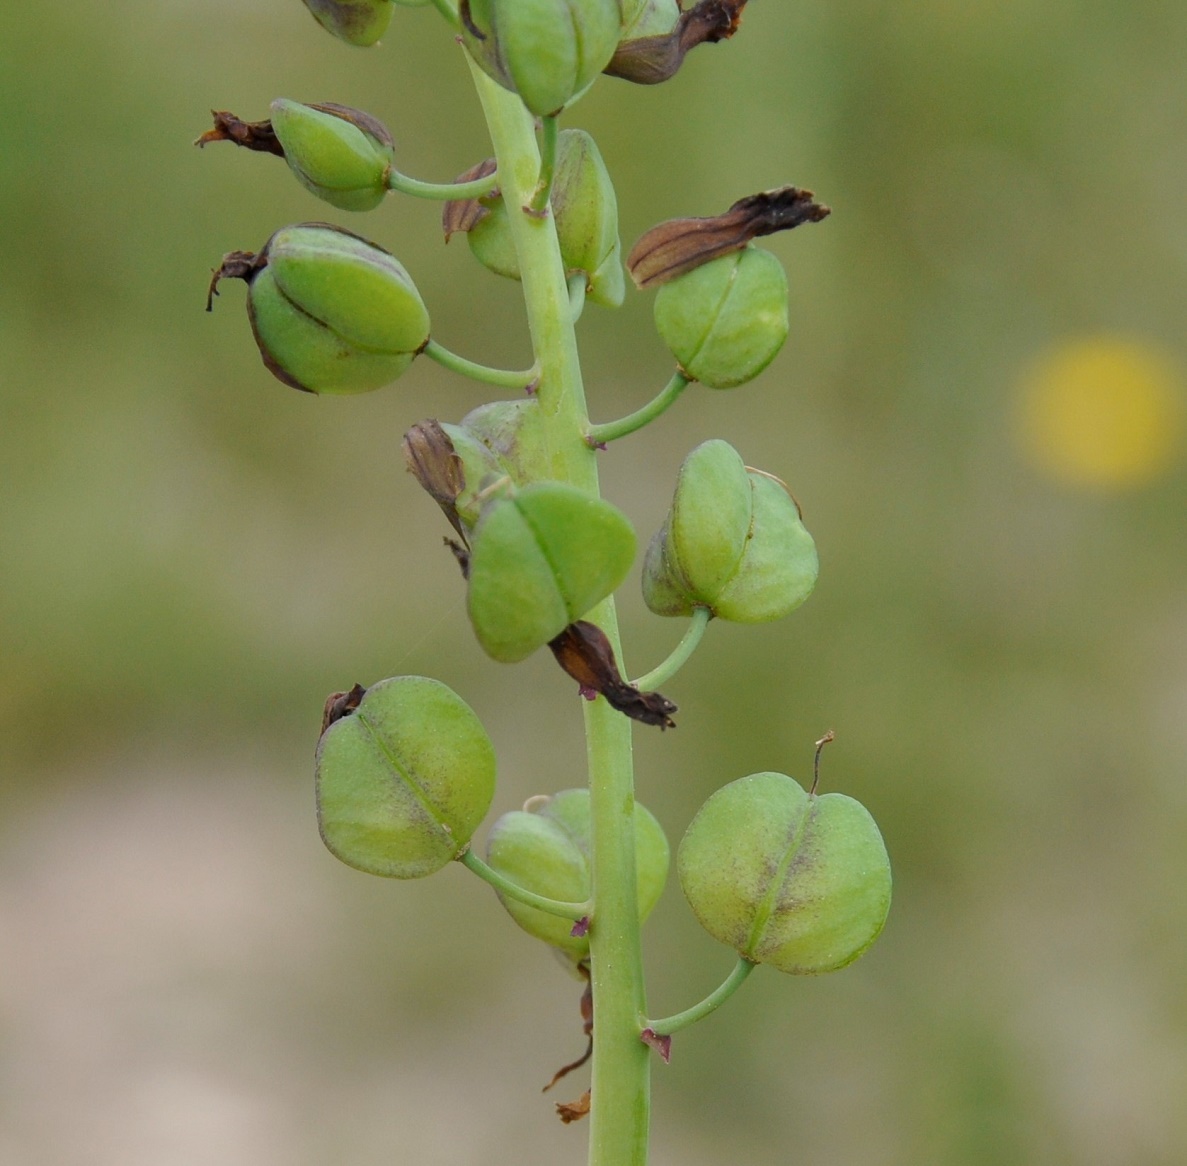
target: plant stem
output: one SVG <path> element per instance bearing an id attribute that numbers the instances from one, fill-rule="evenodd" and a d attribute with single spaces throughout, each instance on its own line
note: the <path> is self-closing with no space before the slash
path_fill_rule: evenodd
<path id="1" fill-rule="evenodd" d="M 638 1038 L 645 1004 L 636 889 L 631 722 L 600 698 L 584 704 L 591 797 L 594 922 L 591 928 L 591 978 L 595 1015 L 589 1166 L 646 1166 L 650 1101 L 649 1050 Z M 596 457 L 584 440 L 588 420 L 569 294 L 553 218 L 524 214 L 539 177 L 540 162 L 532 118 L 518 98 L 488 78 L 470 62 L 491 134 L 510 226 L 518 257 L 529 327 L 540 371 L 536 429 L 522 435 L 530 475 L 570 483 L 595 495 L 599 494 Z M 608 635 L 619 661 L 622 657 L 613 598 L 607 598 L 587 615 Z"/>
<path id="2" fill-rule="evenodd" d="M 499 387 L 524 389 L 537 375 L 536 367 L 526 370 L 507 370 L 495 369 L 469 360 L 447 349 L 431 339 L 424 349 L 423 354 L 442 366 L 469 378 Z"/>
<path id="3" fill-rule="evenodd" d="M 757 965 L 739 956 L 738 961 L 733 970 L 724 982 L 713 992 L 697 1004 L 677 1014 L 663 1019 L 645 1022 L 647 1026 L 657 1035 L 670 1035 L 704 1018 L 729 999 Z"/>
<path id="4" fill-rule="evenodd" d="M 558 137 L 558 118 L 554 116 L 545 116 L 542 121 L 541 159 L 537 186 L 530 204 L 531 211 L 538 214 L 544 213 L 549 204 L 555 167 Z"/>
<path id="5" fill-rule="evenodd" d="M 456 6 L 451 0 L 432 0 L 433 5 L 452 27 L 456 28 L 460 28 L 460 21 Z"/>
<path id="6" fill-rule="evenodd" d="M 477 198 L 490 194 L 499 181 L 498 172 L 463 183 L 446 183 L 442 184 L 426 182 L 401 174 L 393 169 L 388 169 L 386 182 L 389 189 L 424 199 L 439 201 L 450 201 L 471 198 Z"/>
<path id="7" fill-rule="evenodd" d="M 698 646 L 712 616 L 712 612 L 708 607 L 698 606 L 693 609 L 690 625 L 682 639 L 667 659 L 643 676 L 631 682 L 633 686 L 641 691 L 653 691 L 670 679 L 687 661 Z"/>
<path id="8" fill-rule="evenodd" d="M 589 426 L 586 441 L 592 447 L 623 437 L 643 427 L 660 415 L 676 400 L 690 382 L 679 369 L 665 387 L 652 401 L 633 413 L 612 422 Z"/>
<path id="9" fill-rule="evenodd" d="M 590 902 L 574 903 L 559 901 L 535 893 L 523 887 L 499 873 L 482 860 L 468 848 L 458 861 L 497 890 L 509 897 L 550 914 L 577 921 L 591 914 Z"/>

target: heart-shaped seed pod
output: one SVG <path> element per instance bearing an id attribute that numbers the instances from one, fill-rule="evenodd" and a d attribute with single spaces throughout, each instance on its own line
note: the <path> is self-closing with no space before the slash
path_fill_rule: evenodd
<path id="1" fill-rule="evenodd" d="M 277 99 L 271 103 L 271 126 L 284 151 L 284 158 L 302 185 L 317 197 L 339 208 L 352 211 L 370 210 L 379 205 L 387 194 L 386 176 L 393 159 L 394 145 L 390 133 L 381 122 L 361 111 L 330 103 L 307 105 L 285 99 Z"/>
<path id="2" fill-rule="evenodd" d="M 869 948 L 883 928 L 891 900 L 891 871 L 883 840 L 872 817 L 860 803 L 842 794 L 811 795 L 787 775 L 767 772 L 744 777 L 718 790 L 698 812 L 679 847 L 677 865 L 682 888 L 696 916 L 709 933 L 748 960 L 795 974 L 816 974 L 839 969 L 854 961 Z"/>
<path id="3" fill-rule="evenodd" d="M 460 0 L 463 41 L 478 64 L 496 82 L 519 95 L 533 115 L 553 115 L 594 80 L 610 60 L 618 43 L 623 18 L 619 0 Z"/>
<path id="4" fill-rule="evenodd" d="M 713 389 L 733 388 L 754 378 L 776 357 L 788 334 L 788 287 L 783 268 L 774 255 L 751 245 L 739 251 L 714 259 L 663 284 L 656 296 L 653 312 L 657 330 L 687 376 Z"/>
<path id="5" fill-rule="evenodd" d="M 391 0 L 305 0 L 306 6 L 315 18 L 326 30 L 349 44 L 365 47 L 375 44 L 387 29 L 393 10 Z"/>
<path id="6" fill-rule="evenodd" d="M 643 569 L 643 595 L 648 607 L 656 614 L 668 616 L 688 615 L 698 606 L 709 608 L 716 617 L 742 623 L 765 622 L 783 617 L 803 603 L 814 587 L 819 569 L 814 542 L 804 526 L 794 499 L 779 479 L 746 467 L 736 449 L 718 438 L 695 448 L 682 464 L 669 517 L 648 546 Z"/>
<path id="7" fill-rule="evenodd" d="M 558 482 L 532 483 L 510 495 L 500 495 L 486 506 L 474 534 L 469 570 L 468 611 L 480 644 L 493 659 L 508 663 L 522 660 L 581 617 L 619 586 L 633 562 L 637 541 L 628 519 L 610 503 Z"/>
<path id="8" fill-rule="evenodd" d="M 492 826 L 487 844 L 487 861 L 492 868 L 527 890 L 563 902 L 585 903 L 591 892 L 590 856 L 591 838 L 590 796 L 588 789 L 573 789 L 530 801 L 524 810 L 504 814 Z M 637 897 L 640 923 L 650 914 L 664 889 L 670 862 L 669 844 L 659 823 L 647 809 L 636 802 L 634 807 Z M 521 928 L 555 948 L 576 965 L 589 957 L 589 940 L 586 934 L 574 936 L 572 921 L 545 912 L 500 894 L 504 907 Z"/>
<path id="9" fill-rule="evenodd" d="M 621 305 L 625 292 L 615 190 L 595 140 L 583 130 L 567 129 L 560 132 L 550 201 L 567 276 L 583 272 L 587 281 L 587 296 L 591 301 L 611 308 Z M 519 280 L 519 264 L 503 199 L 497 197 L 480 201 L 486 212 L 468 228 L 467 238 L 473 255 L 487 268 L 497 274 Z"/>
<path id="10" fill-rule="evenodd" d="M 221 278 L 243 278 L 249 283 L 248 313 L 265 366 L 284 383 L 307 392 L 333 394 L 356 393 L 379 388 L 400 376 L 429 340 L 429 315 L 408 273 L 390 253 L 351 233 L 324 223 L 305 223 L 277 230 L 259 255 L 236 251 L 227 256 L 211 284 L 212 296 Z"/>
<path id="11" fill-rule="evenodd" d="M 476 715 L 458 695 L 437 680 L 414 676 L 386 679 L 366 690 L 357 708 L 329 724 L 318 745 L 316 786 L 319 827 L 327 848 L 344 863 L 372 874 L 398 878 L 424 878 L 462 853 L 490 807 L 495 785 L 496 765 L 493 747 Z"/>

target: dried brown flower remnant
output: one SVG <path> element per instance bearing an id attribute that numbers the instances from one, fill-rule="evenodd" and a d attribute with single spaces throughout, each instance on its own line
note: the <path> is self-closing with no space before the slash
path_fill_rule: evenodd
<path id="1" fill-rule="evenodd" d="M 644 289 L 657 286 L 723 255 L 740 250 L 755 238 L 794 228 L 804 223 L 821 221 L 831 213 L 829 208 L 815 202 L 813 192 L 789 186 L 741 198 L 720 216 L 668 220 L 647 231 L 636 243 L 627 259 L 627 267 L 637 287 Z"/>
<path id="2" fill-rule="evenodd" d="M 592 1055 L 593 1043 L 592 1039 L 593 1027 L 593 999 L 588 970 L 581 971 L 587 982 L 580 1003 L 580 1009 L 583 1022 L 583 1033 L 588 1039 L 587 1048 L 581 1057 L 557 1070 L 548 1084 L 542 1088 L 542 1092 L 547 1092 L 559 1081 L 573 1071 L 586 1063 Z"/>
<path id="3" fill-rule="evenodd" d="M 464 544 L 468 542 L 455 504 L 466 484 L 462 461 L 456 452 L 453 443 L 437 420 L 428 419 L 413 426 L 403 437 L 402 446 L 407 467 L 422 487 L 438 504 Z"/>
<path id="4" fill-rule="evenodd" d="M 442 213 L 442 225 L 446 243 L 456 232 L 467 232 L 489 213 L 489 209 L 479 199 L 472 199 L 451 200 L 445 203 Z M 489 158 L 468 169 L 453 180 L 455 184 L 467 183 L 493 174 L 498 167 L 495 158 Z M 489 200 L 498 196 L 499 192 L 496 187 L 485 197 Z"/>
<path id="5" fill-rule="evenodd" d="M 213 310 L 213 298 L 219 294 L 218 285 L 223 279 L 240 279 L 250 282 L 255 275 L 267 262 L 265 254 L 246 251 L 233 251 L 224 255 L 219 268 L 213 271 L 206 304 L 206 312 Z"/>
<path id="6" fill-rule="evenodd" d="M 612 647 L 604 632 L 589 621 L 581 620 L 570 625 L 548 644 L 562 669 L 578 682 L 583 694 L 601 694 L 613 708 L 642 723 L 656 725 L 662 729 L 676 727 L 672 715 L 678 707 L 659 692 L 643 693 L 622 679 L 616 663 Z"/>
<path id="7" fill-rule="evenodd" d="M 245 122 L 229 111 L 212 110 L 213 128 L 204 132 L 193 143 L 200 148 L 211 142 L 230 141 L 239 146 L 258 152 L 266 152 L 283 157 L 284 150 L 273 129 L 271 121 Z"/>
<path id="8" fill-rule="evenodd" d="M 366 692 L 363 686 L 357 683 L 348 691 L 333 693 L 327 698 L 324 709 L 321 730 L 322 735 L 334 723 L 358 708 Z"/>
<path id="9" fill-rule="evenodd" d="M 675 26 L 669 34 L 642 37 L 620 43 L 604 73 L 640 84 L 657 84 L 669 79 L 680 69 L 687 51 L 703 43 L 715 43 L 732 37 L 737 30 L 747 0 L 703 0 L 683 13 Z"/>
<path id="10" fill-rule="evenodd" d="M 556 1110 L 563 1124 L 570 1124 L 581 1119 L 589 1114 L 591 1105 L 591 1091 L 587 1090 L 580 1098 L 573 1102 L 567 1103 L 557 1103 Z"/>

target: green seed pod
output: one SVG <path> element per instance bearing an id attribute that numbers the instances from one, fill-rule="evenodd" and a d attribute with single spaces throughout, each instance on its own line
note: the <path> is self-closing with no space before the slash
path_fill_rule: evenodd
<path id="1" fill-rule="evenodd" d="M 521 444 L 526 434 L 539 425 L 539 406 L 534 396 L 510 401 L 494 401 L 479 406 L 463 417 L 461 424 L 518 476 L 521 462 Z"/>
<path id="2" fill-rule="evenodd" d="M 858 801 L 841 794 L 812 795 L 784 774 L 765 772 L 742 778 L 718 790 L 698 812 L 679 847 L 677 866 L 682 888 L 696 916 L 709 933 L 748 960 L 795 974 L 816 974 L 839 969 L 854 961 L 869 948 L 883 928 L 891 900 L 891 872 L 883 840 L 872 817 Z"/>
<path id="3" fill-rule="evenodd" d="M 298 180 L 314 195 L 339 208 L 354 211 L 371 210 L 382 202 L 387 192 L 386 177 L 393 158 L 394 146 L 390 133 L 383 124 L 363 112 L 335 104 L 304 105 L 287 99 L 276 99 L 271 106 L 271 125 L 284 150 L 284 157 Z"/>
<path id="4" fill-rule="evenodd" d="M 591 894 L 590 854 L 591 850 L 590 796 L 588 789 L 574 789 L 530 801 L 523 811 L 507 812 L 492 825 L 487 844 L 487 862 L 494 869 L 527 890 L 563 902 L 585 903 Z M 634 815 L 637 873 L 637 898 L 640 923 L 647 918 L 663 891 L 670 863 L 669 845 L 660 824 L 646 808 L 635 802 Z M 572 936 L 572 921 L 543 912 L 500 893 L 500 900 L 519 927 L 554 947 L 575 964 L 589 957 L 589 940 L 587 935 Z"/>
<path id="5" fill-rule="evenodd" d="M 776 357 L 788 334 L 788 287 L 782 266 L 772 254 L 751 245 L 697 267 L 662 285 L 655 299 L 654 316 L 658 332 L 687 375 L 711 388 L 731 388 L 754 378 Z"/>
<path id="6" fill-rule="evenodd" d="M 636 548 L 635 534 L 627 518 L 611 504 L 563 483 L 545 482 L 528 485 L 511 496 L 500 496 L 486 506 L 474 535 L 469 571 L 468 611 L 482 648 L 496 660 L 509 663 L 520 661 L 551 640 L 617 588 L 630 568 Z"/>
<path id="7" fill-rule="evenodd" d="M 495 788 L 496 763 L 493 748 L 478 718 L 466 703 L 444 684 L 426 677 L 406 676 L 382 681 L 367 690 L 356 710 L 332 722 L 324 732 L 317 749 L 316 789 L 319 826 L 324 843 L 342 862 L 369 873 L 396 878 L 419 878 L 433 873 L 463 852 L 488 810 Z"/>
<path id="8" fill-rule="evenodd" d="M 594 302 L 609 307 L 621 306 L 625 287 L 618 227 L 618 214 L 614 187 L 595 140 L 585 130 L 563 130 L 558 136 L 558 147 L 551 198 L 566 274 L 584 273 L 587 278 L 587 296 Z"/>
<path id="9" fill-rule="evenodd" d="M 618 0 L 461 0 L 462 37 L 476 62 L 496 82 L 520 96 L 529 110 L 538 117 L 554 114 L 594 80 L 614 55 L 622 25 L 622 11 Z"/>
<path id="10" fill-rule="evenodd" d="M 400 377 L 429 339 L 429 314 L 405 269 L 386 251 L 353 234 L 327 224 L 305 223 L 277 230 L 258 257 L 232 252 L 214 278 L 240 277 L 249 281 L 248 308 L 253 331 L 266 366 L 285 384 L 314 393 L 358 393 L 378 388 Z"/>
<path id="11" fill-rule="evenodd" d="M 648 547 L 643 566 L 643 595 L 648 607 L 659 616 L 689 615 L 695 606 L 709 607 L 718 618 L 744 623 L 765 622 L 783 617 L 803 603 L 817 582 L 818 562 L 814 542 L 802 523 L 797 504 L 779 479 L 747 467 L 730 444 L 717 439 L 699 445 L 682 464 L 669 517 Z"/>
<path id="12" fill-rule="evenodd" d="M 625 285 L 618 228 L 618 212 L 613 184 L 594 139 L 582 129 L 566 129 L 559 132 L 551 198 L 551 206 L 567 276 L 583 272 L 587 278 L 587 298 L 604 306 L 617 307 L 623 302 Z M 496 274 L 519 280 L 519 265 L 504 202 L 498 197 L 480 202 L 487 212 L 468 229 L 468 241 L 472 252 L 481 263 Z"/>
<path id="13" fill-rule="evenodd" d="M 356 46 L 366 47 L 375 44 L 387 29 L 392 13 L 392 0 L 305 0 L 305 5 L 320 24 L 339 39 Z"/>

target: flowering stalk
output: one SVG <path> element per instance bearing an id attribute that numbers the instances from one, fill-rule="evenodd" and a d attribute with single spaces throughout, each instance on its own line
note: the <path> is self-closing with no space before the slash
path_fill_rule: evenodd
<path id="1" fill-rule="evenodd" d="M 366 212 L 395 194 L 444 201 L 444 234 L 465 233 L 474 256 L 495 274 L 521 281 L 534 358 L 529 370 L 498 370 L 452 352 L 434 337 L 429 309 L 396 256 L 352 231 L 316 220 L 281 228 L 258 250 L 228 252 L 211 281 L 208 308 L 224 279 L 244 280 L 250 323 L 265 366 L 284 384 L 316 395 L 370 392 L 401 377 L 421 354 L 464 377 L 518 393 L 472 410 L 460 423 L 423 420 L 403 436 L 407 466 L 447 517 L 476 641 L 491 658 L 509 666 L 547 646 L 583 699 L 589 787 L 538 797 L 492 824 L 482 860 L 472 843 L 496 795 L 494 748 L 472 709 L 446 686 L 425 677 L 396 677 L 333 694 L 326 704 L 317 754 L 318 825 L 329 851 L 360 871 L 393 878 L 422 878 L 456 861 L 489 885 L 518 926 L 550 945 L 587 984 L 581 1011 L 592 1054 L 558 1071 L 552 1083 L 592 1059 L 591 1090 L 557 1110 L 565 1122 L 590 1114 L 589 1166 L 646 1166 L 652 1051 L 668 1061 L 674 1036 L 718 1009 L 761 963 L 797 975 L 843 968 L 873 943 L 889 911 L 890 868 L 877 826 L 859 803 L 770 772 L 734 780 L 707 800 L 684 836 L 676 860 L 683 891 L 700 923 L 738 956 L 733 972 L 703 1001 L 658 1021 L 647 1018 L 640 928 L 662 892 L 672 857 L 663 828 L 634 797 L 631 722 L 672 729 L 677 706 L 657 690 L 690 660 L 711 622 L 757 623 L 782 618 L 808 599 L 819 565 L 798 504 L 780 478 L 748 466 L 726 441 L 706 441 L 685 457 L 667 518 L 643 554 L 643 596 L 652 613 L 690 621 L 670 656 L 631 684 L 625 668 L 613 597 L 638 555 L 630 520 L 599 496 L 598 449 L 642 428 L 696 392 L 732 389 L 758 376 L 778 354 L 790 327 L 786 278 L 778 261 L 752 241 L 827 216 L 808 192 L 791 186 L 742 198 L 720 216 L 668 220 L 643 236 L 626 263 L 637 287 L 656 288 L 655 329 L 677 363 L 669 383 L 651 402 L 619 421 L 590 425 L 575 330 L 586 303 L 616 308 L 626 293 L 615 190 L 593 137 L 557 120 L 602 71 L 647 85 L 670 78 L 690 48 L 732 37 L 746 0 L 705 0 L 683 11 L 674 0 L 462 0 L 433 2 L 461 35 L 495 154 L 447 185 L 412 180 L 395 169 L 396 142 L 381 121 L 349 106 L 276 100 L 270 121 L 248 122 L 221 110 L 197 144 L 222 141 L 281 158 L 309 193 L 343 211 Z M 351 45 L 374 44 L 392 17 L 390 0 L 305 0 L 319 24 Z"/>

